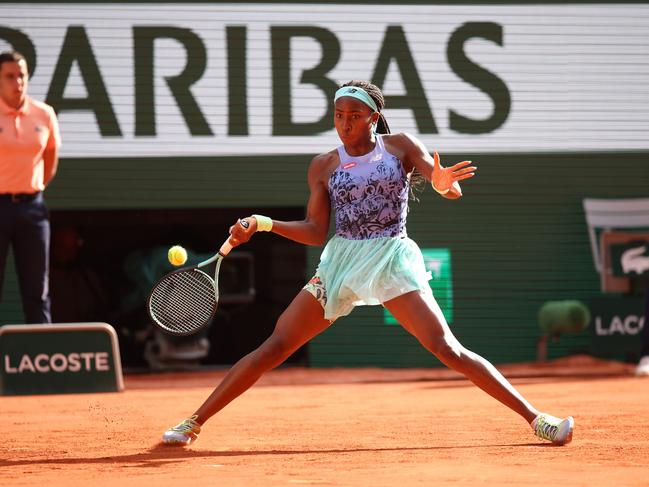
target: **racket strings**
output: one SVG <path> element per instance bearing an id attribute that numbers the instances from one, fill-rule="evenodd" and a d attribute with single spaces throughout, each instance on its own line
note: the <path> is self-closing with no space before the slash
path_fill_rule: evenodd
<path id="1" fill-rule="evenodd" d="M 193 270 L 171 273 L 158 283 L 151 295 L 150 302 L 150 314 L 158 324 L 172 333 L 183 334 L 190 333 L 202 327 L 212 319 L 216 306 L 215 288 L 212 279 L 206 274 L 201 271 Z"/>

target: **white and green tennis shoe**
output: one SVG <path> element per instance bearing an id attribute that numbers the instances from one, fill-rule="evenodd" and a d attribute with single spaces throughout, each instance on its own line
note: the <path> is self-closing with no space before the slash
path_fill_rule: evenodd
<path id="1" fill-rule="evenodd" d="M 533 428 L 537 437 L 550 441 L 556 445 L 564 445 L 571 442 L 574 428 L 574 419 L 570 416 L 564 419 L 559 418 L 546 414 L 539 414 L 532 423 Z"/>
<path id="2" fill-rule="evenodd" d="M 649 356 L 645 356 L 641 358 L 635 371 L 635 375 L 639 377 L 644 376 L 649 377 Z"/>
<path id="3" fill-rule="evenodd" d="M 186 419 L 177 425 L 171 428 L 164 433 L 162 439 L 163 443 L 170 445 L 186 446 L 190 444 L 196 440 L 201 431 L 201 425 L 196 420 L 198 416 L 195 415 Z"/>

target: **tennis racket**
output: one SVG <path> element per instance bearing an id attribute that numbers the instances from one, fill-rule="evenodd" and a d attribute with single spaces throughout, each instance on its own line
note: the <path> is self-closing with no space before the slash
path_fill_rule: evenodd
<path id="1" fill-rule="evenodd" d="M 148 301 L 148 312 L 154 324 L 167 333 L 178 336 L 184 336 L 196 333 L 208 325 L 212 320 L 216 312 L 219 298 L 218 277 L 222 260 L 228 255 L 232 248 L 229 238 L 222 245 L 217 254 L 193 267 L 187 267 L 170 272 L 157 281 L 150 294 Z M 214 262 L 215 268 L 213 278 L 206 272 L 206 268 Z M 249 223 L 243 219 L 238 222 L 245 228 L 249 228 Z"/>

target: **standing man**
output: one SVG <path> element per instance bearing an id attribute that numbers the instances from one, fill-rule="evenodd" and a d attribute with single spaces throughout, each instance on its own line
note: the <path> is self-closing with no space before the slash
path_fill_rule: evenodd
<path id="1" fill-rule="evenodd" d="M 58 125 L 55 112 L 50 106 L 27 97 L 28 69 L 25 58 L 17 52 L 1 52 L 0 57 L 0 297 L 9 247 L 11 244 L 15 260 L 26 323 L 51 323 L 48 279 L 50 234 L 49 213 L 43 198 L 43 191 L 56 173 L 60 140 Z"/>

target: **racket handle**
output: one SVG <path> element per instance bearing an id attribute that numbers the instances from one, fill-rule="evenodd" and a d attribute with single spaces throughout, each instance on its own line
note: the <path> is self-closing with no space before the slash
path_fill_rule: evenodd
<path id="1" fill-rule="evenodd" d="M 222 245 L 219 251 L 219 252 L 223 257 L 227 256 L 232 249 L 233 247 L 231 243 L 229 237 Z M 249 224 L 246 220 L 242 220 L 240 219 L 238 223 L 243 227 L 247 229 L 249 228 Z"/>
<path id="2" fill-rule="evenodd" d="M 227 256 L 232 249 L 232 245 L 229 240 L 228 238 L 222 245 L 220 248 L 219 252 L 223 257 Z"/>

